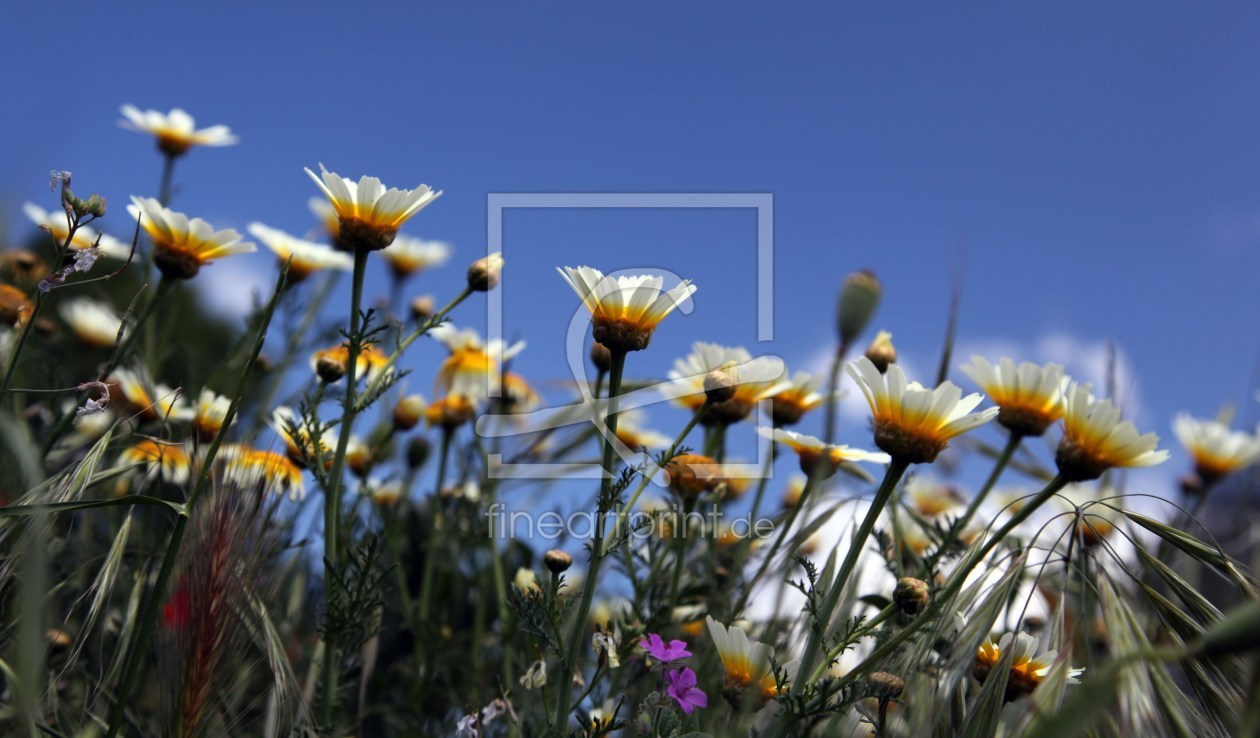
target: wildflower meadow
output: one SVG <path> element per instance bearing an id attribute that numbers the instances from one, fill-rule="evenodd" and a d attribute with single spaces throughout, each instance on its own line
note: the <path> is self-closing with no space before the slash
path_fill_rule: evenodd
<path id="1" fill-rule="evenodd" d="M 227 125 L 199 128 L 189 113 L 121 107 L 121 125 L 150 140 L 156 191 L 109 203 L 72 172 L 53 171 L 48 198 L 24 205 L 30 239 L 2 253 L 2 437 L 0 719 L 5 735 L 56 736 L 1019 736 L 1253 736 L 1260 725 L 1260 607 L 1253 565 L 1197 521 L 1214 499 L 1256 494 L 1257 430 L 1236 427 L 1228 395 L 1218 417 L 1176 416 L 1168 433 L 1130 422 L 1108 388 L 1019 356 L 956 356 L 957 306 L 936 312 L 947 333 L 936 370 L 909 376 L 880 320 L 881 303 L 915 298 L 886 290 L 880 276 L 852 263 L 816 310 L 833 328 L 828 372 L 792 371 L 779 356 L 701 335 L 665 376 L 653 373 L 656 335 L 689 332 L 682 314 L 720 286 L 705 273 L 624 273 L 634 263 L 557 264 L 552 281 L 531 288 L 572 295 L 576 379 L 544 386 L 512 369 L 530 339 L 484 335 L 463 316 L 513 279 L 513 259 L 407 235 L 444 201 L 439 187 L 312 168 L 274 175 L 275 197 L 310 201 L 310 231 L 299 235 L 256 221 L 242 232 L 216 228 L 176 195 L 184 161 L 239 142 Z M 263 249 L 275 255 L 274 284 L 238 324 L 205 315 L 189 290 L 205 271 Z M 1168 444 L 1181 444 L 1193 462 L 1178 490 L 1150 489 L 1145 474 L 1168 461 Z M 758 460 L 732 458 L 727 439 L 743 432 L 757 439 Z M 654 427 L 653 404 L 681 408 L 685 423 Z M 860 397 L 861 422 L 841 419 L 836 398 Z M 538 492 L 559 479 L 571 485 L 570 505 Z M 438 348 L 437 360 L 405 364 L 421 346 Z M 387 282 L 364 279 L 372 261 L 387 266 Z M 820 438 L 794 430 L 809 418 L 822 422 Z M 336 282 L 349 281 L 348 300 L 331 299 Z"/>

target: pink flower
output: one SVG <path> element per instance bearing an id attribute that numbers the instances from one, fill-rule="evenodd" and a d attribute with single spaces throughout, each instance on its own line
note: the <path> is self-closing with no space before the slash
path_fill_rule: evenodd
<path id="1" fill-rule="evenodd" d="M 685 668 L 681 670 L 674 670 L 665 675 L 668 682 L 668 694 L 676 700 L 683 711 L 689 715 L 697 708 L 707 708 L 707 694 L 696 686 L 696 676 L 692 669 Z"/>
<path id="2" fill-rule="evenodd" d="M 639 643 L 653 657 L 663 663 L 669 662 L 689 657 L 693 654 L 687 650 L 687 644 L 680 640 L 671 640 L 667 646 L 659 634 L 650 633 Z"/>

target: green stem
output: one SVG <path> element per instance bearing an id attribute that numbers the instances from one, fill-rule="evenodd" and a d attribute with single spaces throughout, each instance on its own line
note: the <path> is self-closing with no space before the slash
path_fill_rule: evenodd
<path id="1" fill-rule="evenodd" d="M 804 651 L 799 673 L 811 675 L 821 645 L 830 627 L 831 616 L 844 590 L 880 514 L 892 497 L 898 483 L 908 468 L 909 463 L 900 459 L 893 459 L 887 470 L 883 481 L 863 520 L 850 543 L 844 561 L 819 610 L 816 627 L 812 629 Z M 801 683 L 793 684 L 793 691 L 798 691 Z"/>
<path id="2" fill-rule="evenodd" d="M 737 619 L 745 606 L 752 592 L 767 572 L 775 557 L 775 553 L 781 550 L 785 539 L 813 493 L 821 485 L 823 478 L 820 472 L 809 474 L 797 504 L 789 511 L 782 523 L 773 545 L 768 549 L 766 555 L 754 576 L 748 582 L 730 613 L 729 620 Z"/>
<path id="3" fill-rule="evenodd" d="M 441 496 L 446 477 L 449 453 L 453 435 L 453 429 L 443 428 L 434 496 L 433 530 L 426 548 L 425 564 L 423 573 L 420 598 L 417 614 L 417 625 L 421 627 L 428 617 L 431 597 L 443 527 L 441 506 L 442 502 Z"/>
<path id="4" fill-rule="evenodd" d="M 681 432 L 677 435 L 663 458 L 668 461 L 677 455 L 677 451 L 690 433 L 712 404 L 708 398 L 693 415 Z M 626 503 L 622 505 L 617 515 L 614 532 L 619 533 L 626 523 L 626 519 L 651 480 L 649 476 L 644 476 L 634 492 Z M 600 553 L 601 556 L 607 553 L 607 549 L 613 539 L 609 538 Z"/>
<path id="5" fill-rule="evenodd" d="M 962 516 L 951 526 L 950 537 L 957 533 L 964 531 L 995 485 L 1012 458 L 1022 441 L 1023 435 L 1019 433 L 1011 432 L 1006 445 L 999 456 L 993 469 L 982 487 L 973 498 Z"/>
<path id="6" fill-rule="evenodd" d="M 473 293 L 472 289 L 466 287 L 463 291 L 437 313 L 432 316 L 401 340 L 393 352 L 377 371 L 375 377 L 365 388 L 362 397 L 371 398 L 376 396 L 382 384 L 389 379 L 391 374 L 390 370 L 401 357 L 404 351 L 416 340 L 426 334 L 434 327 L 440 324 L 448 313 Z"/>
<path id="7" fill-rule="evenodd" d="M 686 544 L 688 536 L 689 515 L 695 508 L 695 500 L 689 500 L 685 503 L 682 518 L 678 525 L 674 526 L 674 534 L 676 538 L 674 545 L 675 552 L 674 569 L 672 573 L 668 613 L 672 614 L 677 606 L 681 579 L 685 563 Z"/>
<path id="8" fill-rule="evenodd" d="M 597 513 L 590 568 L 575 621 L 572 626 L 566 661 L 568 669 L 577 670 L 580 648 L 591 606 L 601 564 L 604 558 L 603 542 L 605 509 L 604 504 L 612 488 L 615 478 L 615 455 L 614 443 L 617 425 L 617 408 L 626 356 L 624 351 L 612 351 L 609 376 L 608 407 L 603 438 L 602 469 L 603 473 L 599 500 L 597 502 Z M 557 730 L 564 732 L 570 710 L 570 684 L 573 674 L 561 674 L 558 684 L 554 723 Z"/>
<path id="9" fill-rule="evenodd" d="M 123 675 L 111 713 L 107 738 L 115 738 L 125 719 L 125 714 L 146 658 L 147 647 L 153 633 L 166 588 L 174 569 L 188 522 L 197 502 L 208 482 L 215 457 L 235 417 L 252 368 L 265 343 L 266 333 L 277 304 L 287 269 L 282 269 L 274 293 L 262 322 L 249 360 L 242 371 L 221 428 L 209 446 L 192 489 L 173 530 L 156 580 L 144 603 L 137 636 L 124 668 Z"/>
<path id="10" fill-rule="evenodd" d="M 325 584 L 331 598 L 331 573 L 337 570 L 339 559 L 340 537 L 340 508 L 345 459 L 351 434 L 358 410 L 355 393 L 357 386 L 357 361 L 361 349 L 360 314 L 367 261 L 369 252 L 360 248 L 355 251 L 347 353 L 346 386 L 339 437 L 329 474 L 324 503 L 325 523 L 324 553 L 326 570 Z M 331 726 L 333 718 L 339 675 L 338 633 L 331 629 L 326 629 L 324 635 L 324 651 L 321 711 L 321 721 L 324 726 Z"/>
<path id="11" fill-rule="evenodd" d="M 825 416 L 824 442 L 829 445 L 834 444 L 837 409 L 836 395 L 839 384 L 840 374 L 844 359 L 849 349 L 849 344 L 842 341 L 838 347 L 831 366 L 829 375 L 827 396 L 825 400 L 826 411 Z"/>

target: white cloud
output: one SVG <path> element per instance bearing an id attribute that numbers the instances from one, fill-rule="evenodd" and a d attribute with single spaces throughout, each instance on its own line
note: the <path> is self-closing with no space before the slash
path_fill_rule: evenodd
<path id="1" fill-rule="evenodd" d="M 262 266 L 262 261 L 255 253 L 216 260 L 203 267 L 192 282 L 196 287 L 203 304 L 208 310 L 222 317 L 237 318 L 247 315 L 253 308 L 257 295 L 265 300 L 271 294 L 275 280 L 273 271 Z"/>

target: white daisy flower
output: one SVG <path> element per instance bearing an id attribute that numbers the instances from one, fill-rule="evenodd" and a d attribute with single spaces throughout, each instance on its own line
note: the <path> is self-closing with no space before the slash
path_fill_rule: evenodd
<path id="1" fill-rule="evenodd" d="M 121 318 L 109 304 L 82 297 L 75 297 L 59 302 L 58 311 L 74 333 L 81 341 L 93 347 L 106 348 L 114 346 L 122 323 Z"/>
<path id="2" fill-rule="evenodd" d="M 960 388 L 947 380 L 933 391 L 916 382 L 908 382 L 900 366 L 892 363 L 882 375 L 869 359 L 862 357 L 845 367 L 863 392 L 872 411 L 876 445 L 896 459 L 911 463 L 931 463 L 948 444 L 949 440 L 992 420 L 999 412 L 998 408 L 990 408 L 976 413 L 972 412 L 984 398 L 976 392 L 963 398 Z"/>
<path id="3" fill-rule="evenodd" d="M 726 674 L 724 690 L 738 701 L 748 689 L 755 690 L 754 694 L 759 695 L 761 707 L 779 693 L 779 686 L 772 668 L 773 649 L 765 644 L 750 640 L 743 629 L 734 625 L 727 627 L 708 616 L 706 620 L 710 634 L 721 659 Z M 781 665 L 789 680 L 794 674 L 797 662 Z"/>
<path id="4" fill-rule="evenodd" d="M 1018 365 L 1004 356 L 996 367 L 980 356 L 973 356 L 971 365 L 962 366 L 962 371 L 971 377 L 999 408 L 997 421 L 1014 433 L 1030 436 L 1041 436 L 1050 425 L 1061 419 L 1064 411 L 1063 394 L 1068 382 L 1062 366 L 1055 364 L 1039 365 L 1024 361 Z"/>
<path id="5" fill-rule="evenodd" d="M 1154 433 L 1140 434 L 1133 423 L 1121 420 L 1121 412 L 1109 401 L 1095 401 L 1087 387 L 1074 382 L 1067 391 L 1063 424 L 1063 435 L 1056 452 L 1056 461 L 1062 477 L 1067 481 L 1086 481 L 1099 478 L 1107 469 L 1114 467 L 1140 467 L 1157 465 L 1166 460 L 1170 454 L 1166 450 L 1156 451 L 1159 437 Z"/>
<path id="6" fill-rule="evenodd" d="M 226 125 L 219 125 L 197 130 L 193 117 L 178 107 L 165 114 L 155 110 L 141 110 L 131 104 L 120 107 L 124 120 L 119 121 L 120 126 L 127 129 L 156 136 L 158 149 L 172 157 L 181 155 L 194 146 L 227 146 L 239 142 Z"/>
<path id="7" fill-rule="evenodd" d="M 790 389 L 793 383 L 787 379 L 784 365 L 779 358 L 769 356 L 753 357 L 745 348 L 724 346 L 703 342 L 695 342 L 691 354 L 675 361 L 674 368 L 668 372 L 669 379 L 690 386 L 696 392 L 679 398 L 677 402 L 693 412 L 698 411 L 705 401 L 705 378 L 711 371 L 720 370 L 731 376 L 735 381 L 734 396 L 727 400 L 713 404 L 700 420 L 702 424 L 728 424 L 747 418 L 758 401 L 775 396 Z"/>
<path id="8" fill-rule="evenodd" d="M 423 184 L 412 190 L 392 188 L 386 189 L 378 178 L 365 176 L 357 182 L 328 171 L 321 166 L 321 174 L 317 175 L 307 167 L 307 173 L 327 197 L 338 217 L 338 230 L 335 244 L 344 251 L 379 250 L 391 245 L 401 225 L 443 194 Z"/>
<path id="9" fill-rule="evenodd" d="M 612 277 L 590 267 L 581 266 L 577 268 L 564 267 L 558 270 L 592 314 L 593 334 L 596 341 L 616 352 L 638 351 L 646 348 L 655 329 L 666 316 L 691 296 L 697 288 L 687 279 L 667 291 L 662 291 L 664 277 L 647 275 Z"/>
<path id="10" fill-rule="evenodd" d="M 317 271 L 324 269 L 334 269 L 349 272 L 353 266 L 353 260 L 350 255 L 324 245 L 305 240 L 254 221 L 247 226 L 248 232 L 274 253 L 281 264 L 291 259 L 289 271 L 289 279 L 295 282 L 305 278 Z"/>
<path id="11" fill-rule="evenodd" d="M 231 255 L 254 252 L 256 248 L 253 243 L 243 241 L 241 235 L 233 229 L 215 231 L 210 224 L 199 218 L 190 218 L 185 214 L 164 208 L 157 199 L 132 196 L 128 211 L 133 218 L 141 217 L 141 226 L 153 240 L 153 262 L 165 277 L 176 279 L 188 279 L 196 276 L 201 267 L 214 260 Z"/>
<path id="12" fill-rule="evenodd" d="M 825 465 L 821 472 L 827 476 L 831 476 L 844 465 L 859 462 L 867 462 L 887 464 L 892 460 L 888 454 L 880 452 L 872 452 L 841 445 L 828 445 L 818 438 L 778 428 L 770 429 L 762 427 L 757 429 L 760 435 L 787 446 L 797 453 L 802 472 L 812 476 L 818 469 L 819 464 Z"/>
<path id="13" fill-rule="evenodd" d="M 70 248 L 76 250 L 86 250 L 96 246 L 102 255 L 110 258 L 126 260 L 131 253 L 131 246 L 107 234 L 101 233 L 88 226 L 81 226 L 75 230 Z M 62 245 L 69 234 L 69 224 L 64 211 L 50 212 L 28 201 L 22 208 L 25 215 L 38 226 L 51 234 Z"/>
<path id="14" fill-rule="evenodd" d="M 1200 420 L 1183 413 L 1176 416 L 1173 422 L 1174 433 L 1192 457 L 1196 472 L 1205 483 L 1209 483 L 1243 468 L 1250 466 L 1260 461 L 1260 428 L 1255 435 L 1231 429 L 1223 423 L 1212 420 Z"/>
<path id="15" fill-rule="evenodd" d="M 485 343 L 475 329 L 457 329 L 448 322 L 432 328 L 429 334 L 448 347 L 450 355 L 439 367 L 435 384 L 435 395 L 456 395 L 475 401 L 486 398 L 491 387 L 496 388 L 500 386 L 499 369 L 503 363 L 520 353 L 525 347 L 524 341 L 509 345 L 498 338 Z"/>
<path id="16" fill-rule="evenodd" d="M 389 246 L 381 250 L 380 254 L 396 277 L 403 278 L 418 272 L 443 265 L 448 261 L 451 251 L 450 245 L 446 242 L 425 240 L 399 234 Z"/>

